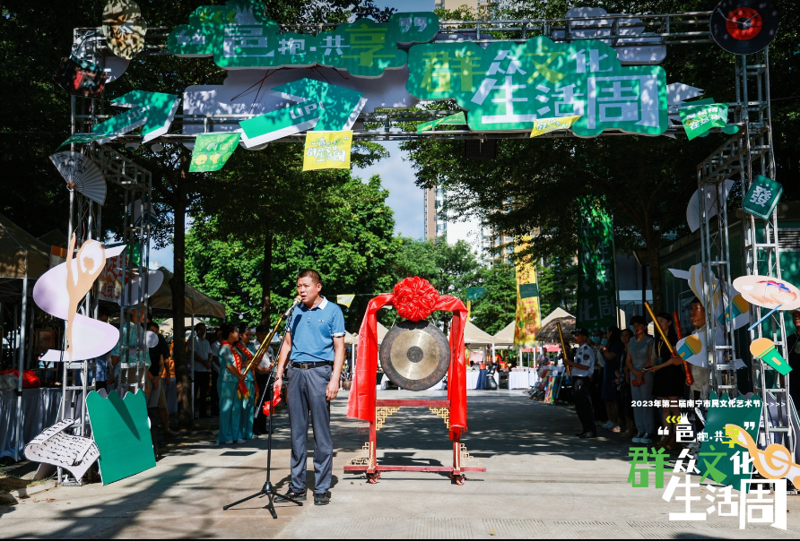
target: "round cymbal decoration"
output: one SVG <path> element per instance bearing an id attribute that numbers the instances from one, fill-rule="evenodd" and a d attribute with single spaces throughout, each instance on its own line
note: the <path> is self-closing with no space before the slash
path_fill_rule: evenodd
<path id="1" fill-rule="evenodd" d="M 103 11 L 102 31 L 107 40 L 109 49 L 116 55 L 124 59 L 130 60 L 144 49 L 147 26 L 138 4 L 132 0 L 111 0 L 106 5 Z"/>
<path id="2" fill-rule="evenodd" d="M 745 55 L 757 53 L 766 48 L 774 38 L 777 32 L 778 24 L 778 13 L 768 0 L 722 0 L 712 13 L 710 20 L 710 27 L 712 38 L 724 50 L 734 54 Z"/>
<path id="3" fill-rule="evenodd" d="M 415 322 L 406 320 L 395 324 L 386 335 L 380 347 L 379 355 L 382 368 L 391 381 L 403 389 L 418 391 L 428 389 L 440 381 L 446 375 L 450 362 L 450 349 L 446 337 L 436 326 L 426 321 Z"/>

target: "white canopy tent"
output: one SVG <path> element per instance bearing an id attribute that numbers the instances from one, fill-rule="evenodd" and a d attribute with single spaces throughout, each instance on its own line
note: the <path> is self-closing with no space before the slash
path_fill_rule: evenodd
<path id="1" fill-rule="evenodd" d="M 552 321 L 559 318 L 566 317 L 575 317 L 569 313 L 565 310 L 559 307 L 558 307 L 554 310 L 543 319 L 541 323 L 540 328 L 544 327 L 546 325 Z"/>
<path id="2" fill-rule="evenodd" d="M 506 349 L 513 347 L 516 321 L 513 321 L 499 331 L 493 336 L 495 348 Z"/>
<path id="3" fill-rule="evenodd" d="M 465 345 L 493 345 L 494 341 L 493 337 L 472 323 L 468 321 L 465 326 L 464 333 Z"/>

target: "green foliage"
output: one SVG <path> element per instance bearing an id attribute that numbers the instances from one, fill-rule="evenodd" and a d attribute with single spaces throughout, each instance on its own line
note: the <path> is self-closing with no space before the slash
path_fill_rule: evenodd
<path id="1" fill-rule="evenodd" d="M 514 266 L 505 264 L 497 264 L 492 267 L 481 268 L 478 274 L 479 285 L 486 288 L 486 294 L 482 298 L 472 302 L 471 321 L 477 326 L 488 333 L 494 335 L 515 319 L 516 302 L 517 298 L 516 289 L 516 278 Z"/>
<path id="2" fill-rule="evenodd" d="M 348 176 L 347 180 L 335 189 L 335 196 L 328 194 L 321 198 L 326 204 L 310 206 L 307 214 L 330 224 L 323 232 L 309 230 L 300 235 L 280 234 L 275 236 L 270 300 L 277 310 L 272 313 L 271 324 L 275 323 L 279 314 L 288 307 L 295 294 L 294 290 L 297 272 L 305 268 L 316 268 L 323 276 L 323 294 L 334 302 L 337 294 L 362 293 L 345 312 L 348 331 L 357 329 L 368 301 L 377 292 L 377 286 L 388 266 L 387 256 L 392 253 L 394 220 L 391 209 L 384 204 L 389 192 L 381 188 L 379 177 L 374 177 L 367 183 Z M 255 248 L 247 241 L 249 230 L 239 215 L 239 234 L 222 232 L 220 225 L 221 218 L 200 216 L 187 236 L 187 281 L 213 297 L 221 299 L 231 311 L 245 314 L 244 321 L 254 324 L 261 320 L 262 277 L 264 270 L 264 252 Z"/>
<path id="3" fill-rule="evenodd" d="M 538 266 L 537 275 L 539 286 L 541 316 L 545 317 L 559 306 L 570 313 L 576 313 L 576 291 L 578 279 L 578 266 L 572 263 L 572 259 L 558 257 L 550 259 L 547 266 Z"/>
<path id="4" fill-rule="evenodd" d="M 436 241 L 419 241 L 401 237 L 396 240 L 388 272 L 380 283 L 385 291 L 390 291 L 398 281 L 411 276 L 418 276 L 429 281 L 441 295 L 451 295 L 466 302 L 468 288 L 478 285 L 479 262 L 466 242 L 462 241 L 449 245 L 443 238 Z M 450 313 L 436 311 L 432 316 L 433 321 L 445 327 L 452 317 Z M 379 313 L 382 323 L 390 323 L 395 313 L 389 315 Z"/>

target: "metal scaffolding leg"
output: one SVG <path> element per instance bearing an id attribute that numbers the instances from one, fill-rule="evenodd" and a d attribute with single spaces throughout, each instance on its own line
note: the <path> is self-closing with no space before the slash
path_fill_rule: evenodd
<path id="1" fill-rule="evenodd" d="M 741 104 L 738 121 L 744 123 L 746 148 L 742 156 L 742 194 L 748 191 L 755 176 L 759 174 L 775 180 L 776 173 L 772 141 L 769 78 L 768 49 L 752 57 L 736 56 L 737 101 Z M 761 437 L 764 445 L 775 443 L 783 444 L 794 453 L 796 437 L 793 433 L 791 419 L 792 411 L 789 392 L 789 375 L 782 376 L 770 366 L 759 359 L 753 359 L 752 371 L 755 390 L 761 395 L 764 406 Z M 768 221 L 748 214 L 744 221 L 746 271 L 748 275 L 764 275 L 781 279 L 779 228 L 776 210 Z M 768 334 L 783 357 L 788 359 L 784 313 L 780 310 L 770 317 Z M 765 330 L 763 324 L 749 332 L 751 340 L 763 337 Z M 750 315 L 757 320 L 762 317 L 762 307 L 752 306 Z"/>
<path id="2" fill-rule="evenodd" d="M 718 201 L 724 201 L 724 180 L 738 178 L 741 183 L 741 193 L 746 194 L 755 176 L 759 174 L 775 179 L 775 166 L 771 130 L 768 55 L 766 51 L 750 56 L 735 56 L 736 103 L 733 108 L 735 120 L 742 130 L 698 166 L 698 184 L 701 189 L 717 189 Z M 796 437 L 792 430 L 792 411 L 789 393 L 789 376 L 782 376 L 760 359 L 752 359 L 752 379 L 755 392 L 760 395 L 763 405 L 760 444 L 781 443 L 794 452 Z M 728 237 L 729 227 L 727 205 L 719 205 L 717 216 L 710 219 L 705 196 L 700 198 L 704 201 L 701 211 L 701 240 L 704 275 L 704 291 L 707 303 L 716 291 L 710 271 L 714 271 L 723 287 L 731 285 L 730 249 Z M 776 211 L 769 220 L 762 220 L 748 214 L 743 216 L 745 269 L 748 275 L 762 275 L 781 278 L 780 262 L 779 225 Z M 737 336 L 730 323 L 725 324 L 722 334 L 713 331 L 715 315 L 707 304 L 707 332 L 711 388 L 720 394 L 726 391 L 735 395 L 737 384 L 733 362 L 737 356 L 745 357 L 747 353 L 737 346 Z M 784 358 L 788 355 L 783 311 L 779 311 L 770 318 L 768 333 Z M 733 319 L 730 295 L 723 294 L 721 301 L 729 322 Z M 762 337 L 765 332 L 763 325 L 750 331 L 749 341 Z M 762 317 L 762 308 L 753 305 L 750 320 L 755 321 Z"/>

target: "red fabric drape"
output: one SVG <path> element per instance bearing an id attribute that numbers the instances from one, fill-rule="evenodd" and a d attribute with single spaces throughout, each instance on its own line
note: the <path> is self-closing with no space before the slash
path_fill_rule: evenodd
<path id="1" fill-rule="evenodd" d="M 392 302 L 394 294 L 382 294 L 372 299 L 369 304 L 359 332 L 357 363 L 348 402 L 347 417 L 374 422 L 376 402 L 376 378 L 378 362 L 377 311 L 384 306 Z M 448 398 L 451 404 L 450 413 L 450 438 L 455 439 L 467 430 L 466 368 L 464 354 L 465 349 L 464 338 L 464 330 L 467 312 L 462 300 L 446 295 L 438 298 L 435 310 L 448 311 L 453 312 L 450 336 L 451 361 L 448 372 Z"/>

